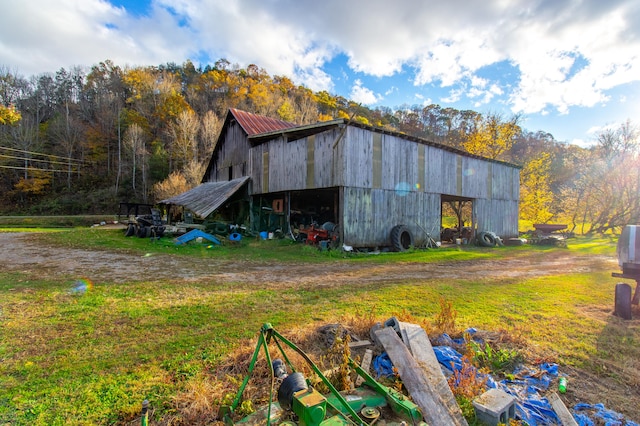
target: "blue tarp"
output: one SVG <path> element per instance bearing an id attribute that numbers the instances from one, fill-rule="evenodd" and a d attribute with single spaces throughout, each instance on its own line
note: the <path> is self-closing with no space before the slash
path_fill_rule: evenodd
<path id="1" fill-rule="evenodd" d="M 516 417 L 531 426 L 558 425 L 560 421 L 546 397 L 541 396 L 541 392 L 546 391 L 559 373 L 557 364 L 543 363 L 532 369 L 517 368 L 512 375 L 518 379 L 496 382 L 491 376 L 487 376 L 487 387 L 500 389 L 516 398 Z M 626 419 L 620 414 L 607 409 L 601 404 L 592 405 L 580 403 L 574 406 L 574 417 L 580 426 L 593 426 L 605 422 L 605 426 L 640 426 L 634 422 Z M 465 344 L 463 339 L 451 339 L 448 335 L 444 334 L 435 340 L 440 346 L 433 347 L 436 356 L 446 375 L 453 374 L 452 368 L 459 371 L 462 367 L 462 355 L 453 348 Z M 387 354 L 384 353 L 374 359 L 373 365 L 378 376 L 393 376 L 393 366 Z M 467 331 L 471 335 L 475 334 L 475 328 Z"/>
<path id="2" fill-rule="evenodd" d="M 221 245 L 221 243 L 216 237 L 201 230 L 194 229 L 176 238 L 176 244 L 184 244 L 197 238 L 200 237 L 209 241 L 215 244 Z"/>
<path id="3" fill-rule="evenodd" d="M 584 403 L 579 403 L 574 406 L 574 417 L 579 426 L 594 426 L 596 419 L 601 425 L 603 421 L 606 426 L 640 426 L 636 423 L 629 420 L 625 420 L 623 415 L 607 409 L 600 403 L 591 405 Z"/>
<path id="4" fill-rule="evenodd" d="M 385 377 L 393 377 L 394 375 L 393 369 L 393 365 L 387 353 L 385 352 L 375 358 L 373 362 L 374 371 L 376 372 L 376 378 Z"/>

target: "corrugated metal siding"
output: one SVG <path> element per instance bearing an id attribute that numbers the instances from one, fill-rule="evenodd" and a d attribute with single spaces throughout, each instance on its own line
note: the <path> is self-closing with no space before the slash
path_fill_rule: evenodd
<path id="1" fill-rule="evenodd" d="M 240 110 L 231 108 L 230 111 L 237 121 L 249 136 L 251 136 L 263 133 L 268 133 L 281 130 L 289 129 L 297 126 L 296 124 L 283 121 L 267 117 L 257 115 Z"/>
<path id="2" fill-rule="evenodd" d="M 229 181 L 204 183 L 186 192 L 174 197 L 160 201 L 160 204 L 170 204 L 183 206 L 190 210 L 198 216 L 202 218 L 206 218 L 224 203 L 244 185 L 249 181 L 249 176 Z"/>

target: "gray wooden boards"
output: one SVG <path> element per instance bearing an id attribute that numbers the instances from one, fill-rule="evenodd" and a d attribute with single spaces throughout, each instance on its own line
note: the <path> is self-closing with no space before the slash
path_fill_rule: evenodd
<path id="1" fill-rule="evenodd" d="M 578 426 L 578 424 L 556 392 L 552 392 L 547 395 L 547 398 L 553 409 L 561 421 L 561 425 L 566 426 Z"/>
<path id="2" fill-rule="evenodd" d="M 436 392 L 442 403 L 448 410 L 453 420 L 452 425 L 461 426 L 466 426 L 468 425 L 443 373 L 429 339 L 423 328 L 415 324 L 400 322 L 400 329 L 402 333 L 403 339 L 406 337 L 407 344 L 414 358 L 420 366 L 434 391 Z"/>
<path id="3" fill-rule="evenodd" d="M 386 327 L 379 330 L 375 331 L 375 335 L 382 345 L 397 369 L 404 385 L 407 389 L 415 403 L 420 407 L 425 421 L 431 426 L 450 426 L 456 424 L 452 416 L 447 408 L 440 399 L 423 370 L 399 337 L 393 328 Z"/>

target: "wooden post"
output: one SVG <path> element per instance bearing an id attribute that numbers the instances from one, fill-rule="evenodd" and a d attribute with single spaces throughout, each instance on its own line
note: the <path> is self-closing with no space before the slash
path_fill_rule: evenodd
<path id="1" fill-rule="evenodd" d="M 559 418 L 562 426 L 578 426 L 578 424 L 573 417 L 559 396 L 556 392 L 552 392 L 546 396 L 553 409 Z"/>
<path id="2" fill-rule="evenodd" d="M 431 426 L 450 426 L 455 424 L 454 420 L 446 407 L 444 406 L 431 386 L 425 374 L 402 341 L 398 336 L 393 328 L 387 327 L 375 331 L 375 334 L 389 356 L 395 367 L 398 371 L 404 385 L 409 392 L 413 400 L 421 409 L 424 419 Z"/>
<path id="3" fill-rule="evenodd" d="M 443 373 L 432 346 L 426 333 L 423 328 L 418 325 L 400 322 L 400 328 L 409 342 L 408 346 L 415 359 L 424 372 L 432 387 L 436 392 L 444 406 L 446 406 L 453 419 L 453 425 L 460 426 L 468 426 L 468 425 Z"/>

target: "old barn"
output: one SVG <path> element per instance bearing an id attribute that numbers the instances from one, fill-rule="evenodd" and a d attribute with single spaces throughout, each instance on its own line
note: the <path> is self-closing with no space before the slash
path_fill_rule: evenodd
<path id="1" fill-rule="evenodd" d="M 215 217 L 230 223 L 243 224 L 255 232 L 281 232 L 288 235 L 313 224 L 333 230 L 342 244 L 354 247 L 392 247 L 398 245 L 398 237 L 403 239 L 402 245 L 422 246 L 431 238 L 439 241 L 442 222 L 442 204 L 449 202 L 467 202 L 471 207 L 471 227 L 474 232 L 490 231 L 504 238 L 518 236 L 519 167 L 504 162 L 487 159 L 429 141 L 341 119 L 301 126 L 232 109 L 228 112 L 201 186 L 165 202 L 182 205 L 203 219 Z"/>

